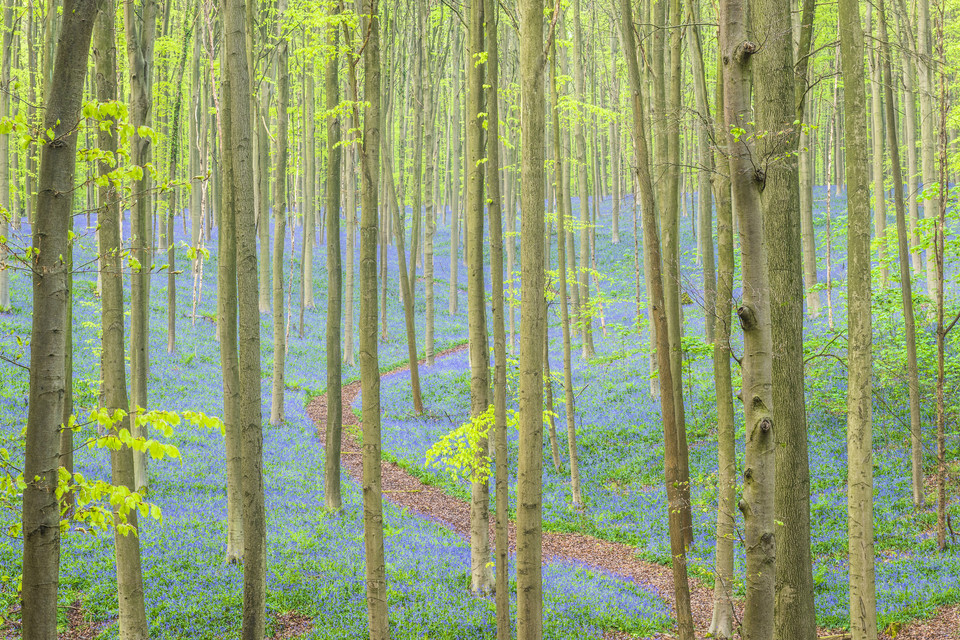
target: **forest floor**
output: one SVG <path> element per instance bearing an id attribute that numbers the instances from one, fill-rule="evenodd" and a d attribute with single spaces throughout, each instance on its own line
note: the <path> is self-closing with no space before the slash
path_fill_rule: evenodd
<path id="1" fill-rule="evenodd" d="M 637 584 L 651 587 L 674 609 L 673 571 L 670 567 L 642 560 L 631 545 L 608 541 L 577 533 L 543 532 L 542 539 L 544 564 L 557 561 L 574 561 Z M 423 517 L 436 521 L 466 540 L 470 539 L 470 504 L 423 482 L 394 462 L 383 460 L 381 464 L 383 493 L 386 499 Z M 960 606 L 939 607 L 935 616 L 881 631 L 879 640 L 960 640 Z M 342 387 L 342 438 L 341 461 L 344 470 L 358 485 L 362 480 L 362 450 L 357 437 L 360 426 L 352 406 L 361 391 L 360 381 L 354 381 Z M 713 610 L 713 590 L 695 578 L 690 578 L 691 606 L 698 640 L 707 640 Z M 327 411 L 326 396 L 322 394 L 315 397 L 305 410 L 316 426 L 320 442 L 325 442 Z M 604 640 L 628 640 L 637 636 L 626 632 L 611 630 L 604 633 Z M 821 631 L 821 637 L 833 640 L 845 640 L 850 637 L 843 631 Z M 515 523 L 511 521 L 508 526 L 509 549 L 515 553 L 516 534 Z M 468 345 L 460 345 L 434 354 L 437 359 L 465 350 Z M 283 638 L 297 637 L 296 629 L 307 632 L 309 624 L 284 630 Z M 381 377 L 403 372 L 409 369 L 409 363 L 383 373 Z M 743 612 L 742 602 L 736 602 L 735 620 L 739 620 Z M 653 638 L 673 638 L 671 634 L 656 634 Z M 492 542 L 494 525 L 491 519 L 490 538 Z"/>

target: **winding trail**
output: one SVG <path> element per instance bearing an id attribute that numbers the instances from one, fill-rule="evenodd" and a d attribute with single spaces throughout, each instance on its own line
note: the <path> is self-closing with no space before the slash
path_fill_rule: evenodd
<path id="1" fill-rule="evenodd" d="M 542 538 L 544 562 L 574 561 L 641 585 L 651 587 L 673 608 L 673 576 L 671 568 L 637 559 L 635 548 L 625 544 L 606 541 L 582 534 L 544 532 Z M 467 502 L 448 495 L 436 488 L 424 484 L 394 463 L 382 461 L 382 490 L 386 499 L 419 515 L 439 522 L 469 541 L 470 507 Z M 355 381 L 342 388 L 342 420 L 343 426 L 341 464 L 348 475 L 359 483 L 362 477 L 362 459 L 359 443 L 347 427 L 359 424 L 350 406 L 360 392 L 360 381 Z M 705 638 L 712 617 L 713 595 L 711 590 L 695 579 L 691 579 L 691 603 L 698 638 Z M 321 442 L 325 441 L 327 410 L 325 396 L 317 396 L 307 407 L 306 412 L 316 425 Z M 605 640 L 623 640 L 635 637 L 629 634 L 610 630 L 604 636 Z M 466 349 L 466 344 L 436 353 L 435 359 Z M 510 548 L 515 551 L 515 524 L 510 522 L 508 531 Z M 409 364 L 383 374 L 380 378 L 409 369 Z"/>
<path id="2" fill-rule="evenodd" d="M 606 541 L 584 534 L 543 532 L 542 537 L 543 563 L 573 561 L 603 571 L 638 585 L 652 587 L 673 610 L 674 604 L 672 568 L 638 559 L 635 548 L 625 544 Z M 424 484 L 394 463 L 381 461 L 382 489 L 386 499 L 423 517 L 437 521 L 468 541 L 470 536 L 470 504 L 446 494 L 434 487 Z M 932 618 L 912 621 L 895 631 L 895 640 L 960 640 L 960 605 L 940 607 Z M 713 609 L 713 591 L 695 578 L 689 580 L 694 623 L 698 640 L 706 640 Z M 341 465 L 355 482 L 360 483 L 362 476 L 362 460 L 360 446 L 350 429 L 343 429 Z M 351 405 L 360 393 L 360 382 L 356 381 L 342 387 L 342 423 L 344 427 L 357 426 L 358 422 Z M 315 423 L 321 442 L 324 442 L 327 412 L 325 396 L 317 396 L 306 408 L 307 414 Z M 820 637 L 832 640 L 846 640 L 850 636 L 841 631 L 829 631 L 820 629 Z M 629 640 L 635 638 L 632 634 L 616 631 L 607 631 L 603 640 Z M 508 526 L 509 546 L 515 552 L 516 525 L 511 521 Z M 466 344 L 436 353 L 436 359 L 467 349 Z M 408 364 L 382 374 L 380 378 L 407 370 Z M 735 620 L 742 618 L 742 601 L 736 604 Z M 882 630 L 877 640 L 892 640 L 892 636 Z M 656 638 L 674 638 L 668 634 L 656 634 Z M 493 524 L 491 520 L 491 540 L 493 540 Z"/>

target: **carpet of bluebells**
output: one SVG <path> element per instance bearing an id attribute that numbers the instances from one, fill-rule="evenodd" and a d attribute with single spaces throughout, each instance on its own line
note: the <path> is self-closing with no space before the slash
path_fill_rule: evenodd
<path id="1" fill-rule="evenodd" d="M 639 556 L 667 564 L 670 558 L 663 467 L 662 430 L 657 400 L 650 396 L 649 341 L 644 305 L 638 324 L 633 261 L 632 201 L 625 201 L 620 245 L 609 242 L 609 200 L 601 204 L 597 244 L 600 296 L 592 281 L 590 294 L 602 304 L 603 322 L 593 319 L 597 358 L 586 362 L 579 354 L 579 339 L 573 347 L 573 382 L 582 492 L 586 508 L 578 512 L 571 507 L 562 385 L 562 348 L 558 304 L 552 304 L 549 316 L 556 422 L 563 468 L 556 472 L 544 437 L 544 528 L 557 531 L 579 531 L 636 545 Z M 911 503 L 909 425 L 900 294 L 893 263 L 891 289 L 881 295 L 875 279 L 875 374 L 874 451 L 878 613 L 882 624 L 928 615 L 939 605 L 960 602 L 960 547 L 954 545 L 941 554 L 936 547 L 934 510 L 915 510 Z M 825 291 L 821 292 L 822 316 L 806 322 L 807 372 L 807 410 L 810 450 L 812 543 L 815 556 L 814 574 L 818 623 L 825 628 L 848 626 L 845 405 L 846 371 L 831 354 L 845 357 L 845 308 L 845 195 L 832 196 L 832 262 L 834 330 L 828 326 Z M 691 572 L 712 584 L 717 491 L 716 414 L 710 347 L 703 344 L 703 289 L 690 216 L 682 218 L 681 286 L 687 295 L 683 382 L 690 456 L 695 544 L 690 556 Z M 414 416 L 407 375 L 402 373 L 385 378 L 382 400 L 385 409 L 384 450 L 412 470 L 462 496 L 467 492 L 437 467 L 426 468 L 425 451 L 470 414 L 468 353 L 459 352 L 421 371 L 426 416 Z M 918 349 L 920 353 L 926 453 L 925 474 L 934 473 L 934 322 L 918 312 Z M 820 187 L 815 191 L 819 282 L 826 283 L 826 191 Z M 948 421 L 948 460 L 960 458 L 960 435 Z M 743 454 L 742 412 L 736 401 L 739 457 Z M 735 322 L 732 339 L 735 353 L 742 353 L 742 334 Z M 517 439 L 511 438 L 511 477 L 516 475 Z M 743 547 L 737 543 L 736 574 L 743 576 Z M 739 369 L 733 362 L 734 389 L 739 390 Z M 950 512 L 960 522 L 960 509 L 955 498 Z M 913 291 L 924 292 L 923 278 L 916 278 Z M 927 504 L 936 504 L 930 484 Z M 550 263 L 556 268 L 556 246 Z"/>
<path id="2" fill-rule="evenodd" d="M 323 447 L 303 409 L 311 396 L 323 391 L 325 376 L 324 321 L 326 278 L 322 243 L 317 254 L 315 275 L 316 309 L 307 311 L 303 338 L 291 327 L 287 361 L 286 422 L 264 428 L 264 469 L 268 522 L 268 608 L 271 619 L 285 611 L 296 611 L 313 620 L 310 638 L 362 638 L 366 631 L 364 592 L 361 497 L 357 485 L 344 475 L 344 514 L 328 515 L 322 510 Z M 166 460 L 150 464 L 151 499 L 163 509 L 163 522 L 142 522 L 141 537 L 147 612 L 154 638 L 222 638 L 239 633 L 242 599 L 241 569 L 223 564 L 226 512 L 224 447 L 220 434 L 183 427 L 169 441 L 179 447 L 183 463 Z M 467 543 L 439 525 L 386 503 L 385 516 L 389 608 L 393 638 L 491 638 L 496 626 L 492 600 L 469 597 L 469 549 Z M 216 232 L 208 245 L 212 255 L 204 267 L 202 294 L 194 322 L 191 317 L 193 285 L 182 231 L 177 221 L 177 262 L 186 272 L 178 277 L 177 351 L 169 356 L 166 351 L 166 274 L 154 277 L 151 293 L 149 408 L 200 411 L 216 416 L 223 411 L 219 348 L 215 340 Z M 602 630 L 616 628 L 646 636 L 670 624 L 669 608 L 652 590 L 572 563 L 545 566 L 545 638 L 598 638 Z M 60 605 L 80 604 L 91 619 L 106 622 L 101 638 L 117 637 L 115 574 L 111 534 L 72 530 L 63 538 Z M 99 303 L 96 297 L 95 275 L 89 267 L 76 275 L 74 296 L 75 400 L 81 419 L 97 403 L 99 379 Z M 23 369 L 7 363 L 0 367 L 0 415 L 4 444 L 22 461 L 22 433 L 27 413 L 27 378 Z M 26 273 L 18 271 L 11 276 L 13 311 L 0 316 L 0 347 L 4 356 L 28 362 L 32 288 Z M 466 286 L 459 290 L 460 316 L 447 315 L 448 235 L 440 231 L 437 242 L 437 349 L 462 341 L 465 333 Z M 407 359 L 401 308 L 398 302 L 395 253 L 391 252 L 388 304 L 389 336 L 380 346 L 380 362 L 384 371 Z M 90 479 L 109 479 L 108 453 L 83 447 L 77 452 L 76 469 Z M 268 416 L 272 354 L 270 314 L 262 315 L 263 356 L 263 411 Z M 20 541 L 0 538 L 0 572 L 7 581 L 20 572 Z M 94 233 L 77 218 L 76 265 L 89 264 L 95 252 Z M 388 450 L 421 462 L 424 441 L 405 448 L 395 420 L 388 435 Z M 550 477 L 551 511 L 561 504 L 562 482 Z M 460 411 L 447 397 L 432 396 L 427 406 Z M 8 585 L 0 590 L 0 606 L 11 607 L 16 597 Z M 89 428 L 77 435 L 80 443 L 95 435 Z M 344 367 L 344 378 L 357 377 L 356 367 Z M 4 529 L 19 514 L 3 513 Z M 463 363 L 442 361 L 441 367 L 457 366 L 462 372 Z M 416 304 L 423 311 L 422 280 Z M 299 261 L 301 238 L 297 235 L 295 262 Z M 403 394 L 398 385 L 389 384 L 390 392 Z M 428 383 L 435 386 L 442 378 L 431 375 Z"/>

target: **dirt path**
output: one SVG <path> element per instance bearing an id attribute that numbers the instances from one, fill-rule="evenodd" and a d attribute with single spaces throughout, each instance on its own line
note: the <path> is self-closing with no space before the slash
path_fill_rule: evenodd
<path id="1" fill-rule="evenodd" d="M 670 568 L 638 559 L 634 548 L 624 544 L 605 541 L 587 535 L 544 532 L 542 538 L 544 561 L 575 561 L 652 588 L 673 607 L 673 576 Z M 383 461 L 382 466 L 382 488 L 385 498 L 420 515 L 440 522 L 469 541 L 470 508 L 468 503 L 422 483 L 395 464 Z M 359 484 L 362 476 L 362 463 L 360 446 L 348 427 L 358 425 L 351 405 L 360 392 L 360 382 L 353 382 L 342 389 L 342 419 L 344 428 L 342 439 L 342 467 Z M 711 620 L 713 605 L 712 591 L 697 581 L 691 579 L 691 601 L 698 637 L 705 637 Z M 327 411 L 325 396 L 318 396 L 307 406 L 307 412 L 316 425 L 321 441 L 324 441 Z M 605 636 L 606 640 L 617 640 L 634 637 L 628 634 L 609 632 Z M 510 522 L 509 537 L 511 549 L 515 549 L 515 526 Z M 435 354 L 437 358 L 465 349 L 465 345 Z M 393 374 L 409 368 L 405 365 L 383 375 Z"/>
<path id="2" fill-rule="evenodd" d="M 674 602 L 672 568 L 640 560 L 634 548 L 628 545 L 601 540 L 587 535 L 544 532 L 542 540 L 544 561 L 574 561 L 652 588 L 673 608 Z M 422 483 L 394 463 L 382 461 L 382 488 L 385 498 L 397 505 L 439 522 L 469 541 L 470 508 L 468 503 Z M 960 606 L 941 607 L 932 619 L 914 621 L 897 630 L 895 640 L 960 640 Z M 713 591 L 695 579 L 690 579 L 691 605 L 698 640 L 705 640 L 712 617 L 713 605 Z M 356 482 L 361 483 L 362 463 L 360 447 L 350 430 L 345 428 L 342 437 L 342 466 Z M 361 390 L 357 380 L 342 388 L 342 419 L 344 428 L 358 424 L 351 406 Z M 307 412 L 316 425 L 321 441 L 324 441 L 327 411 L 325 396 L 318 396 L 307 406 Z M 629 640 L 634 635 L 610 630 L 604 636 L 604 640 Z M 821 637 L 844 640 L 849 637 L 843 632 L 820 630 Z M 515 527 L 512 521 L 508 527 L 510 550 L 515 550 Z M 466 344 L 437 353 L 438 358 L 466 349 Z M 406 365 L 382 375 L 388 375 L 408 370 Z M 742 617 L 742 604 L 737 604 L 736 619 Z M 881 632 L 878 640 L 888 640 L 892 637 Z"/>

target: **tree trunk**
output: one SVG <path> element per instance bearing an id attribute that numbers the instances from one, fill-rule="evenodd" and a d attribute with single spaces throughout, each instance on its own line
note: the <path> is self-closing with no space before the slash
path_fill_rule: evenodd
<path id="1" fill-rule="evenodd" d="M 249 98 L 250 74 L 246 49 L 244 0 L 227 0 L 224 9 L 224 45 L 226 50 L 224 71 L 229 80 L 231 99 L 232 188 L 236 231 L 238 312 L 238 350 L 239 382 L 238 425 L 242 440 L 242 476 L 244 553 L 243 572 L 244 578 L 242 640 L 263 640 L 266 625 L 265 612 L 266 531 L 262 461 L 261 375 L 260 360 L 260 318 L 258 310 L 258 285 L 253 183 L 254 179 L 251 102 Z"/>
<path id="2" fill-rule="evenodd" d="M 565 223 L 568 213 L 563 206 L 564 199 L 560 198 L 557 216 L 557 244 L 559 275 L 559 296 L 560 300 L 563 354 L 564 400 L 566 421 L 568 429 L 568 437 L 571 472 L 571 487 L 573 506 L 579 508 L 582 502 L 579 481 L 579 473 L 577 459 L 575 420 L 572 384 L 572 374 L 570 320 L 567 297 L 567 283 L 566 244 L 567 234 Z M 553 102 L 552 112 L 554 131 L 560 133 L 559 116 L 560 109 L 557 78 L 556 43 L 554 39 L 551 43 L 551 86 Z M 560 155 L 559 136 L 555 134 L 553 144 L 556 165 L 557 189 L 561 187 L 562 173 L 562 159 Z M 554 456 L 559 472 L 559 458 L 554 448 Z"/>
<path id="3" fill-rule="evenodd" d="M 467 63 L 466 134 L 465 154 L 467 170 L 465 220 L 468 285 L 468 319 L 471 383 L 471 417 L 477 417 L 488 409 L 489 371 L 489 356 L 486 319 L 483 255 L 484 233 L 483 217 L 484 201 L 484 154 L 482 119 L 479 114 L 484 111 L 483 83 L 484 79 L 483 67 L 474 63 L 484 51 L 484 0 L 470 0 L 466 58 Z M 474 594 L 489 594 L 493 589 L 493 574 L 489 567 L 489 487 L 487 479 L 472 481 L 471 514 L 471 590 Z M 478 458 L 489 456 L 489 442 L 482 438 L 475 453 Z"/>
<path id="4" fill-rule="evenodd" d="M 0 72 L 0 87 L 2 91 L 0 98 L 0 120 L 9 117 L 10 109 L 11 62 L 14 55 L 12 51 L 13 32 L 12 28 L 13 6 L 8 4 L 3 10 L 3 33 L 2 42 L 4 55 Z M 10 177 L 11 173 L 9 136 L 5 135 L 0 140 L 0 209 L 3 213 L 0 217 L 0 236 L 6 238 L 10 236 L 9 225 L 11 218 L 13 218 L 10 197 Z M 7 247 L 5 243 L 0 246 L 0 311 L 10 310 L 9 275 L 6 266 Z"/>
<path id="5" fill-rule="evenodd" d="M 276 18 L 277 38 L 276 82 L 277 88 L 277 129 L 274 159 L 277 163 L 274 178 L 273 208 L 274 226 L 272 267 L 273 362 L 270 425 L 276 425 L 284 420 L 285 372 L 286 341 L 283 296 L 284 290 L 283 267 L 288 201 L 288 140 L 289 118 L 288 112 L 289 94 L 288 42 L 284 29 L 287 8 L 286 0 L 279 0 Z"/>
<path id="6" fill-rule="evenodd" d="M 363 53 L 364 69 L 364 100 L 363 136 L 361 148 L 361 178 L 360 283 L 361 293 L 360 316 L 360 367 L 362 392 L 363 478 L 365 570 L 367 592 L 368 630 L 370 640 L 387 640 L 389 636 L 384 548 L 381 479 L 380 387 L 377 334 L 377 281 L 378 197 L 380 134 L 380 61 L 378 0 L 365 0 L 360 29 L 364 37 Z"/>
<path id="7" fill-rule="evenodd" d="M 134 266 L 131 281 L 131 381 L 133 412 L 147 410 L 147 382 L 149 371 L 149 282 L 152 251 L 150 229 L 152 206 L 150 172 L 144 168 L 143 176 L 133 187 L 136 200 L 131 207 L 131 255 L 140 266 Z M 131 125 L 136 129 L 151 126 L 153 53 L 156 34 L 157 5 L 155 0 L 144 0 L 141 7 L 136 8 L 133 3 L 124 3 L 124 25 L 128 58 L 128 73 L 130 88 L 129 113 Z M 150 138 L 134 133 L 131 137 L 130 161 L 142 168 L 152 161 L 152 146 Z M 134 452 L 135 486 L 139 488 L 148 486 L 147 457 L 144 452 Z M 133 436 L 147 437 L 146 427 L 133 426 Z"/>
<path id="8" fill-rule="evenodd" d="M 770 327 L 773 351 L 759 368 L 769 367 L 772 378 L 772 417 L 774 427 L 775 459 L 774 476 L 764 479 L 773 486 L 762 487 L 765 495 L 772 487 L 775 492 L 775 520 L 784 523 L 777 532 L 774 626 L 776 637 L 790 637 L 799 640 L 816 640 L 810 532 L 810 488 L 806 412 L 804 394 L 803 306 L 804 290 L 801 222 L 803 215 L 797 153 L 784 153 L 784 149 L 797 150 L 801 134 L 795 122 L 804 119 L 802 94 L 797 88 L 798 81 L 806 88 L 806 63 L 813 18 L 811 3 L 800 19 L 800 64 L 795 67 L 792 21 L 789 6 L 775 0 L 759 0 L 754 3 L 753 28 L 764 44 L 761 54 L 752 59 L 757 129 L 762 135 L 755 145 L 766 171 L 760 194 L 763 225 L 762 239 L 770 249 L 760 260 L 767 264 L 769 289 Z M 810 157 L 810 152 L 802 153 L 798 162 Z"/>
<path id="9" fill-rule="evenodd" d="M 580 319 L 583 337 L 582 356 L 586 359 L 595 357 L 595 350 L 592 332 L 592 311 L 589 300 L 589 267 L 590 261 L 589 242 L 590 222 L 588 180 L 588 169 L 584 126 L 585 112 L 573 114 L 573 136 L 575 140 L 575 161 L 577 169 L 577 186 L 579 198 L 580 216 L 580 271 L 574 273 L 579 281 L 580 309 Z M 573 22 L 573 55 L 574 99 L 581 103 L 586 100 L 584 85 L 584 69 L 585 63 L 582 52 L 582 37 L 580 0 L 573 0 L 572 12 Z"/>
<path id="10" fill-rule="evenodd" d="M 733 213 L 729 178 L 726 172 L 717 172 L 712 175 L 717 209 L 717 244 L 719 263 L 715 309 L 716 329 L 713 350 L 713 364 L 717 406 L 718 474 L 718 504 L 716 530 L 716 560 L 713 616 L 709 631 L 717 637 L 726 640 L 732 638 L 735 613 L 733 602 L 734 557 L 736 490 L 736 427 L 734 414 L 730 339 L 732 324 L 733 283 L 735 267 L 733 229 Z M 723 123 L 722 114 L 724 102 L 722 66 L 718 63 L 718 79 L 716 91 L 716 106 L 719 123 Z M 717 139 L 715 166 L 722 166 L 726 161 L 725 137 Z"/>
<path id="11" fill-rule="evenodd" d="M 772 349 L 770 291 L 764 245 L 760 186 L 762 178 L 754 168 L 755 151 L 745 137 L 751 119 L 749 82 L 752 56 L 759 48 L 747 38 L 745 2 L 741 0 L 723 0 L 720 9 L 720 41 L 724 64 L 723 77 L 725 96 L 724 113 L 727 132 L 733 204 L 740 220 L 743 299 L 737 313 L 744 332 L 743 391 L 746 437 L 743 498 L 739 505 L 744 517 L 744 538 L 746 549 L 746 602 L 743 620 L 743 637 L 747 640 L 769 640 L 774 636 L 775 543 L 774 493 L 775 453 L 772 413 Z"/>
<path id="12" fill-rule="evenodd" d="M 697 170 L 698 182 L 698 195 L 697 236 L 699 240 L 704 282 L 705 330 L 706 342 L 714 343 L 715 337 L 716 315 L 713 313 L 716 307 L 717 281 L 712 230 L 712 220 L 713 204 L 711 188 L 711 177 L 714 172 L 714 159 L 710 141 L 714 138 L 706 82 L 702 48 L 699 27 L 700 18 L 698 4 L 691 0 L 687 0 L 690 40 L 692 47 L 691 58 L 692 62 L 694 90 L 698 113 L 697 143 L 699 165 Z M 726 316 L 722 316 L 721 321 L 729 315 L 729 308 Z"/>
<path id="13" fill-rule="evenodd" d="M 301 265 L 302 275 L 301 318 L 305 308 L 315 308 L 313 279 L 314 267 L 314 246 L 317 234 L 316 226 L 318 215 L 318 209 L 316 195 L 316 158 L 315 87 L 314 68 L 311 64 L 305 71 L 305 111 L 303 127 L 303 169 L 304 185 L 302 202 L 303 234 L 302 260 Z M 329 220 L 329 193 L 326 193 L 327 199 L 324 211 L 325 217 Z M 331 210 L 339 211 L 340 203 L 338 199 Z M 335 244 L 339 247 L 339 236 L 334 236 L 338 241 L 330 243 L 328 234 L 328 244 Z M 327 191 L 329 191 L 331 176 L 327 175 Z M 332 164 L 329 147 L 327 161 Z M 335 179 L 339 182 L 339 172 Z M 334 94 L 339 89 L 334 87 Z"/>
<path id="14" fill-rule="evenodd" d="M 521 232 L 524 239 L 521 248 L 521 289 L 519 443 L 517 502 L 517 640 L 539 640 L 542 635 L 542 464 L 543 398 L 542 355 L 546 329 L 546 316 L 544 262 L 544 106 L 543 0 L 520 0 L 518 10 L 521 29 L 519 37 L 521 156 Z"/>
<path id="15" fill-rule="evenodd" d="M 872 127 L 871 136 L 873 147 L 873 186 L 874 208 L 874 232 L 877 240 L 882 240 L 885 236 L 886 225 L 885 192 L 885 178 L 883 166 L 884 126 L 884 110 L 893 107 L 883 103 L 882 94 L 881 64 L 879 53 L 871 46 L 868 56 L 871 69 L 871 105 Z M 889 270 L 887 264 L 887 252 L 881 242 L 878 258 L 880 262 L 881 288 L 886 290 L 889 277 Z M 872 5 L 867 4 L 867 28 L 872 38 Z"/>
<path id="16" fill-rule="evenodd" d="M 344 176 L 346 180 L 345 188 L 346 246 L 344 297 L 344 357 L 348 366 L 356 366 L 356 360 L 354 350 L 354 310 L 355 306 L 354 297 L 354 270 L 356 227 L 356 156 L 356 137 L 348 132 L 347 144 L 344 152 L 345 165 Z M 349 76 L 352 98 L 357 101 L 357 90 L 354 66 L 351 66 L 351 72 Z M 347 46 L 353 46 L 348 41 Z M 352 60 L 350 65 L 356 65 Z"/>
<path id="17" fill-rule="evenodd" d="M 342 412 L 341 386 L 342 382 L 341 355 L 342 272 L 340 250 L 340 201 L 341 195 L 340 172 L 341 153 L 340 140 L 340 120 L 334 111 L 339 103 L 339 63 L 337 54 L 327 58 L 325 69 L 325 107 L 329 115 L 327 125 L 327 165 L 325 202 L 327 237 L 327 251 L 328 293 L 326 323 L 327 389 L 326 393 L 327 413 L 325 439 L 325 506 L 328 511 L 340 511 L 342 507 L 340 479 Z M 335 23 L 329 28 L 328 40 L 332 50 L 337 52 L 339 45 L 337 27 Z M 340 0 L 336 6 L 331 8 L 331 19 L 343 12 L 343 2 Z M 312 244 L 308 238 L 304 244 Z"/>
<path id="18" fill-rule="evenodd" d="M 493 383 L 495 466 L 495 582 L 497 629 L 497 640 L 511 640 L 508 531 L 509 482 L 506 404 L 506 347 L 504 301 L 503 246 L 500 179 L 499 82 L 499 51 L 497 35 L 498 19 L 498 7 L 495 0 L 485 0 L 485 29 L 487 60 L 486 90 L 488 121 L 486 177 L 487 183 L 490 236 L 491 275 L 494 346 L 494 379 Z M 430 221 L 431 202 L 428 198 L 428 233 Z M 432 117 L 427 126 L 432 129 Z"/>
<path id="19" fill-rule="evenodd" d="M 655 215 L 656 207 L 645 128 L 645 111 L 633 26 L 631 0 L 622 0 L 620 5 L 622 38 L 631 90 L 636 176 L 642 201 L 645 253 L 649 258 L 650 307 L 654 317 L 653 329 L 656 336 L 656 351 L 660 380 L 660 394 L 664 441 L 665 484 L 668 502 L 668 516 L 678 634 L 680 640 L 694 640 L 694 631 L 687 574 L 686 547 L 681 503 L 678 430 L 680 426 L 675 411 L 673 375 L 667 329 L 660 244 Z"/>
<path id="20" fill-rule="evenodd" d="M 920 104 L 921 142 L 921 164 L 922 186 L 924 191 L 923 206 L 925 218 L 935 216 L 939 208 L 940 195 L 937 186 L 935 160 L 936 136 L 934 123 L 933 81 L 931 22 L 930 15 L 930 0 L 917 0 L 916 6 L 917 10 L 918 51 L 917 64 Z M 926 261 L 926 280 L 928 293 L 936 291 L 936 278 L 935 259 L 932 260 L 928 250 Z"/>
<path id="21" fill-rule="evenodd" d="M 72 211 L 77 146 L 75 124 L 80 110 L 90 42 L 98 5 L 94 0 L 65 0 L 64 13 L 65 18 L 53 71 L 52 92 L 45 111 L 44 130 L 53 129 L 55 139 L 42 146 L 38 187 L 37 220 L 33 228 L 33 288 L 34 308 L 31 337 L 29 397 L 23 477 L 29 480 L 23 490 L 22 530 L 24 539 L 22 589 L 22 632 L 24 640 L 55 640 L 57 636 L 57 596 L 60 549 L 59 507 L 56 495 L 59 461 L 59 428 L 62 422 L 65 375 L 66 280 L 68 275 L 61 256 L 67 252 L 69 223 Z"/>
<path id="22" fill-rule="evenodd" d="M 910 268 L 910 260 L 898 139 L 896 114 L 893 108 L 892 75 L 889 60 L 887 41 L 887 22 L 884 1 L 880 0 L 878 7 L 880 27 L 880 40 L 885 99 L 890 108 L 886 109 L 886 134 L 888 146 L 890 148 L 896 217 L 898 248 L 898 259 L 905 330 L 905 343 L 907 355 L 907 373 L 910 419 L 913 503 L 917 507 L 923 507 L 925 501 L 923 479 L 922 441 L 916 335 Z"/>
<path id="23" fill-rule="evenodd" d="M 129 410 L 125 360 L 122 249 L 120 238 L 121 217 L 119 194 L 112 185 L 100 187 L 98 214 L 100 250 L 103 262 L 101 319 L 102 337 L 101 374 L 103 378 L 101 404 L 110 413 Z M 125 640 L 150 637 L 145 611 L 139 537 L 135 534 L 123 535 L 115 532 L 115 541 L 120 637 Z M 93 51 L 96 64 L 97 98 L 101 103 L 117 100 L 116 45 L 114 28 L 115 6 L 113 0 L 104 0 L 95 25 Z M 112 484 L 134 490 L 133 451 L 127 447 L 111 452 Z M 101 150 L 116 154 L 117 146 L 116 128 L 99 129 L 97 145 Z M 114 435 L 131 426 L 128 417 L 114 426 Z M 137 515 L 135 509 L 128 514 L 128 524 L 137 527 Z M 100 175 L 107 175 L 113 168 L 108 162 L 99 166 Z"/>
<path id="24" fill-rule="evenodd" d="M 876 615 L 873 490 L 872 431 L 872 341 L 870 220 L 865 84 L 863 67 L 864 41 L 858 0 L 840 0 L 838 5 L 841 64 L 844 87 L 845 174 L 847 187 L 848 245 L 848 317 L 847 448 L 848 473 L 847 492 L 850 581 L 849 592 L 852 640 L 874 640 L 877 636 Z"/>

